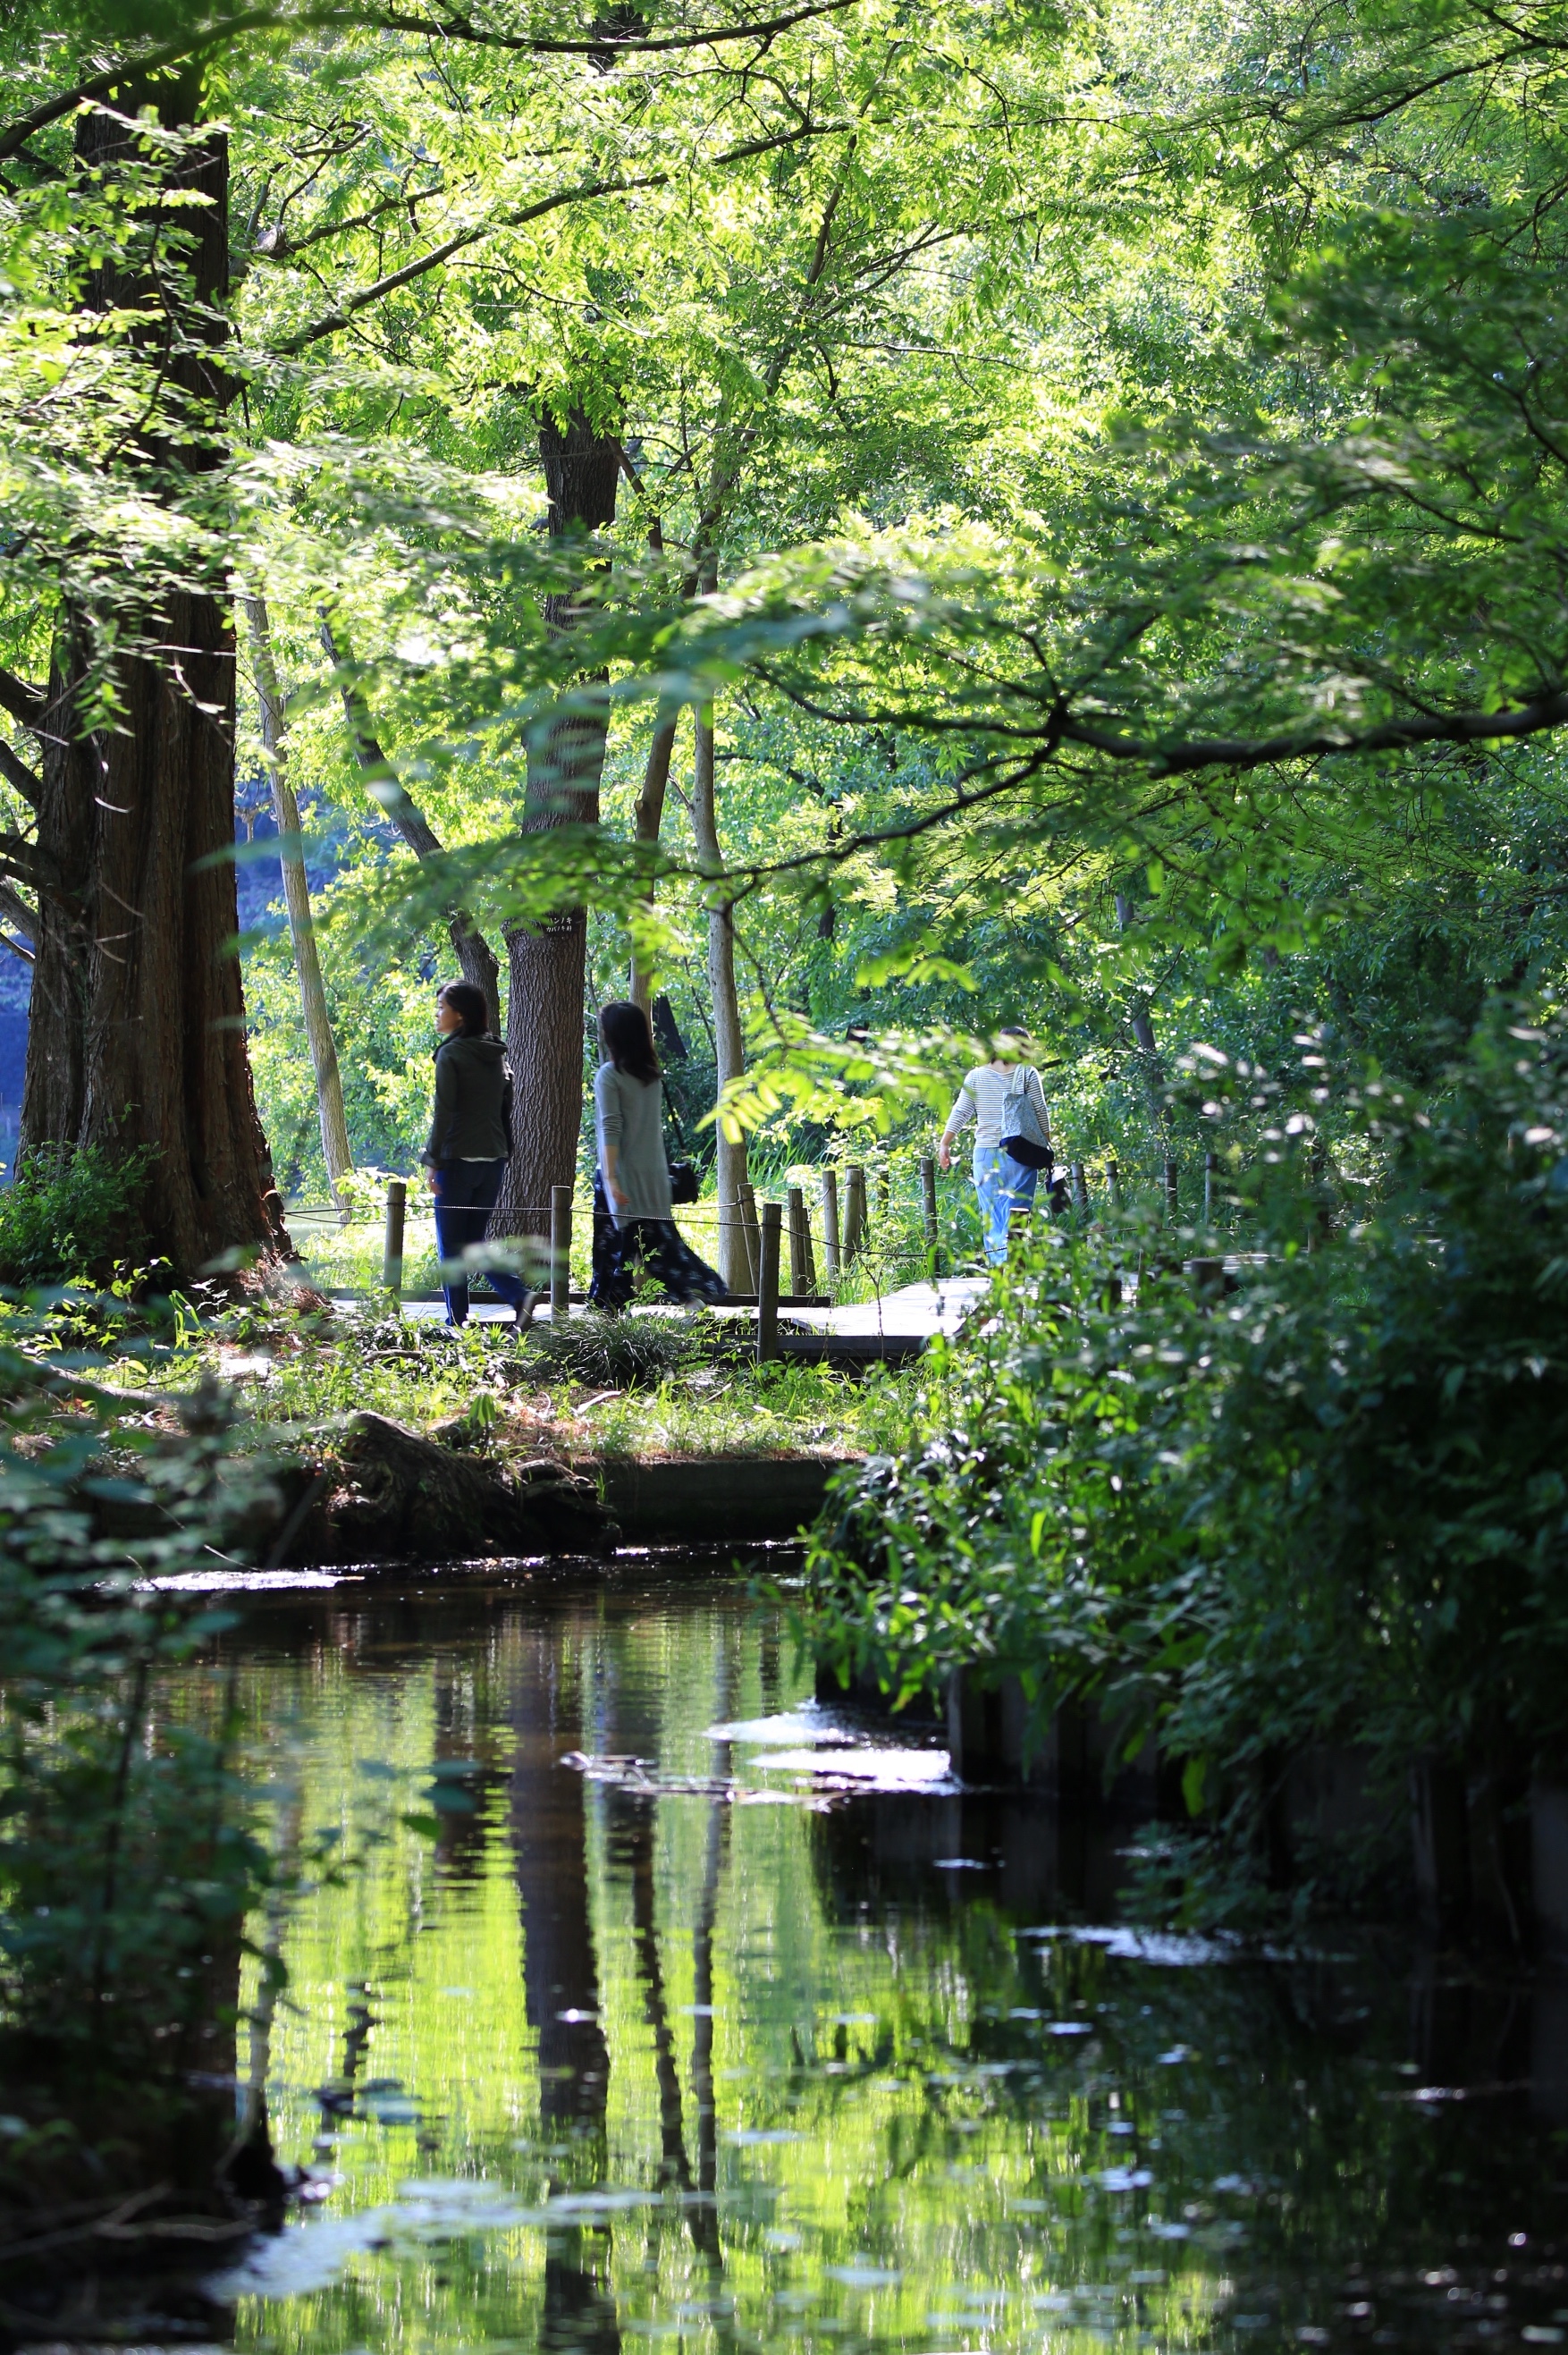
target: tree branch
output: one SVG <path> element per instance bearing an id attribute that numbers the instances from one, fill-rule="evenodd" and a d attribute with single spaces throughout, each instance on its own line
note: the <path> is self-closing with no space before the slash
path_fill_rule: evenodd
<path id="1" fill-rule="evenodd" d="M 855 6 L 859 0 L 813 0 L 808 4 L 773 16 L 685 33 L 622 38 L 610 32 L 572 38 L 549 38 L 497 33 L 460 16 L 429 18 L 382 11 L 372 19 L 383 28 L 539 55 L 579 55 L 595 59 L 677 52 L 751 39 L 772 40 L 798 25 Z M 364 17 L 351 17 L 348 21 L 362 23 Z"/>
<path id="2" fill-rule="evenodd" d="M 261 28 L 299 30 L 379 28 L 533 55 L 579 55 L 597 59 L 677 52 L 752 39 L 769 42 L 794 27 L 859 5 L 859 0 L 811 0 L 811 4 L 773 16 L 681 34 L 623 39 L 610 34 L 571 39 L 502 34 L 457 15 L 443 17 L 340 8 L 307 8 L 286 17 L 272 7 L 248 10 L 127 58 L 43 101 L 0 130 L 0 162 L 17 153 L 34 135 L 86 104 L 106 97 L 128 79 L 206 54 L 249 31 Z"/>
<path id="3" fill-rule="evenodd" d="M 644 191 L 668 186 L 674 174 L 663 171 L 632 178 L 613 177 L 581 182 L 520 208 L 496 215 L 455 234 L 389 274 L 341 300 L 337 306 L 310 325 L 271 347 L 282 357 L 297 355 L 313 343 L 347 326 L 355 315 L 473 245 L 503 229 L 520 228 L 571 204 L 596 200 L 604 196 Z M 807 125 L 750 141 L 722 152 L 711 160 L 720 167 L 844 128 L 840 125 Z"/>
<path id="4" fill-rule="evenodd" d="M 24 837 L 0 831 L 0 868 L 31 890 L 42 890 L 43 880 L 35 849 Z"/>
<path id="5" fill-rule="evenodd" d="M 372 730 L 368 715 L 347 668 L 351 659 L 346 646 L 340 654 L 332 625 L 324 614 L 320 624 L 323 647 L 339 674 L 344 709 L 356 754 L 372 796 L 419 859 L 440 858 L 443 854 L 438 837 L 399 779 Z M 491 1029 L 499 1032 L 499 964 L 466 908 L 454 900 L 445 908 L 449 934 L 464 978 L 479 988 L 485 998 Z"/>
<path id="6" fill-rule="evenodd" d="M 251 10 L 202 31 L 191 32 L 124 59 L 44 101 L 0 130 L 0 162 L 17 153 L 33 136 L 86 103 L 105 98 L 127 80 L 197 55 L 249 30 L 277 24 L 276 11 L 267 8 Z"/>
<path id="7" fill-rule="evenodd" d="M 37 936 L 38 911 L 8 884 L 0 880 L 0 915 L 7 919 L 27 942 L 36 942 Z"/>
<path id="8" fill-rule="evenodd" d="M 4 739 L 0 739 L 0 773 L 30 806 L 36 809 L 42 791 L 42 779 L 22 761 Z"/>
<path id="9" fill-rule="evenodd" d="M 35 733 L 40 731 L 48 704 L 47 692 L 18 678 L 7 669 L 0 666 L 0 709 L 18 723 Z"/>
<path id="10" fill-rule="evenodd" d="M 1568 693 L 1558 692 L 1509 710 L 1387 721 L 1360 732 L 1313 730 L 1260 738 L 1141 741 L 1064 719 L 1060 725 L 1059 739 L 1099 752 L 1117 762 L 1137 762 L 1157 774 L 1179 775 L 1211 768 L 1243 770 L 1291 762 L 1412 749 L 1421 745 L 1459 745 L 1526 738 L 1568 725 Z"/>

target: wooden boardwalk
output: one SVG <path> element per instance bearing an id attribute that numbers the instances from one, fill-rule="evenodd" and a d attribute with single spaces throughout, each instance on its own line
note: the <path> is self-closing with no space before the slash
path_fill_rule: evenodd
<path id="1" fill-rule="evenodd" d="M 840 1305 L 818 1291 L 802 1189 L 789 1188 L 787 1231 L 784 1204 L 748 1202 L 749 1254 L 758 1290 L 718 1307 L 718 1315 L 752 1319 L 758 1362 L 802 1360 L 849 1366 L 912 1362 L 938 1332 L 953 1333 L 987 1286 L 980 1275 L 920 1281 L 896 1287 L 864 1302 Z M 550 1214 L 551 1281 L 533 1314 L 537 1322 L 559 1320 L 582 1309 L 584 1297 L 569 1285 L 574 1204 L 571 1187 L 553 1188 Z M 841 1252 L 832 1172 L 824 1173 L 826 1254 L 829 1284 L 852 1262 L 866 1232 L 864 1173 L 854 1169 L 849 1236 Z M 397 1180 L 389 1188 L 385 1247 L 386 1288 L 401 1293 L 406 1188 Z M 439 1322 L 445 1313 L 440 1297 L 402 1295 L 402 1314 L 418 1322 Z M 931 1167 L 922 1165 L 930 1249 L 936 1253 L 934 1180 Z M 510 1322 L 510 1310 L 474 1301 L 469 1313 L 475 1323 Z M 792 1284 L 789 1293 L 781 1291 L 781 1259 L 787 1231 Z"/>
<path id="2" fill-rule="evenodd" d="M 912 1362 L 937 1332 L 952 1334 L 986 1289 L 986 1279 L 975 1276 L 913 1284 L 897 1288 L 870 1302 L 837 1305 L 796 1306 L 787 1294 L 777 1300 L 773 1349 L 765 1353 L 782 1359 L 851 1364 Z M 401 1313 L 414 1322 L 440 1322 L 444 1315 L 443 1302 L 437 1298 L 405 1298 Z M 469 1312 L 475 1323 L 510 1323 L 511 1311 L 476 1298 Z M 762 1304 L 721 1306 L 712 1313 L 760 1325 Z M 548 1324 L 556 1313 L 546 1297 L 536 1311 L 536 1323 Z M 573 1301 L 565 1314 L 585 1314 L 581 1302 Z M 660 1302 L 648 1303 L 648 1313 L 657 1313 Z"/>

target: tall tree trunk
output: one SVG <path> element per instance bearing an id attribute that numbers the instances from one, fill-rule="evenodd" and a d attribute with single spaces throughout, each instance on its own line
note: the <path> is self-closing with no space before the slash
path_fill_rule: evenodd
<path id="1" fill-rule="evenodd" d="M 441 842 L 391 767 L 376 736 L 360 691 L 346 679 L 341 693 L 352 742 L 370 794 L 420 860 L 441 856 Z M 464 978 L 481 991 L 485 999 L 489 1029 L 500 1033 L 498 960 L 465 907 L 454 901 L 446 911 L 449 936 Z M 320 632 L 325 651 L 335 666 L 351 661 L 350 649 L 341 645 L 332 624 L 323 618 Z"/>
<path id="2" fill-rule="evenodd" d="M 143 615 L 143 643 L 116 666 L 122 713 L 117 728 L 89 733 L 80 714 L 88 645 L 83 618 L 68 611 L 56 635 L 37 822 L 37 870 L 49 885 L 39 911 L 22 1129 L 24 1150 L 54 1144 L 151 1153 L 138 1206 L 146 1246 L 183 1278 L 243 1252 L 288 1249 L 248 1066 L 240 969 L 232 943 L 238 929 L 234 847 L 234 644 L 219 580 L 167 594 L 158 611 Z M 173 268 L 165 250 L 156 291 L 150 274 L 104 268 L 86 293 L 89 309 L 142 308 L 150 337 L 166 336 L 164 379 L 216 414 L 228 391 L 211 347 L 210 314 L 226 300 L 228 153 L 216 132 L 180 153 L 168 170 L 172 190 L 209 199 L 179 214 L 194 240 L 189 257 Z M 171 128 L 193 125 L 199 94 L 197 75 L 120 89 L 114 112 L 83 112 L 75 135 L 78 169 L 112 179 L 139 151 L 125 121 L 150 105 Z M 209 442 L 186 460 L 194 469 L 215 464 Z M 184 330 L 197 348 L 177 348 Z"/>
<path id="3" fill-rule="evenodd" d="M 709 975 L 713 1011 L 719 1097 L 721 1103 L 726 1083 L 740 1077 L 745 1069 L 744 1044 L 735 976 L 732 905 L 722 900 L 709 913 Z M 720 1271 L 731 1291 L 750 1291 L 755 1283 L 742 1215 L 741 1189 L 748 1175 L 748 1149 L 744 1137 L 732 1143 L 719 1127 L 716 1167 L 720 1209 Z M 722 860 L 717 831 L 713 719 L 711 706 L 701 709 L 697 717 L 693 809 L 693 827 L 699 857 L 709 868 L 721 871 Z"/>
<path id="4" fill-rule="evenodd" d="M 1157 1045 L 1147 998 L 1139 992 L 1131 1001 L 1130 1018 L 1134 1038 L 1140 1053 L 1147 1058 L 1154 1071 L 1157 1074 L 1158 1056 Z M 1129 897 L 1118 891 L 1114 896 L 1119 932 L 1126 933 L 1134 920 L 1134 913 Z"/>
<path id="5" fill-rule="evenodd" d="M 251 595 L 245 602 L 263 748 L 268 765 L 280 841 L 280 864 L 301 996 L 303 1015 L 315 1072 L 324 1158 L 335 1199 L 338 1199 L 338 1182 L 353 1167 L 337 1057 L 320 965 L 305 867 L 299 845 L 300 823 L 297 802 L 287 773 L 285 742 L 286 712 L 277 677 L 265 599 Z"/>
<path id="6" fill-rule="evenodd" d="M 562 911 L 535 926 L 516 926 L 506 935 L 509 959 L 507 1043 L 515 1081 L 514 1150 L 493 1230 L 510 1233 L 548 1232 L 551 1188 L 574 1182 L 583 1110 L 583 1032 L 586 917 L 581 908 Z M 597 821 L 608 711 L 589 709 L 558 719 L 528 754 L 524 833 Z M 563 431 L 547 415 L 540 423 L 539 444 L 549 497 L 549 529 L 558 538 L 574 527 L 594 530 L 613 523 L 622 451 L 617 438 L 596 434 L 581 411 L 574 411 Z M 547 622 L 557 633 L 568 631 L 577 619 L 577 601 L 568 594 L 547 600 Z"/>
<path id="7" fill-rule="evenodd" d="M 1147 996 L 1140 990 L 1133 996 L 1130 1006 L 1130 1025 L 1142 1065 L 1144 1083 L 1153 1114 L 1157 1124 L 1168 1133 L 1171 1121 L 1171 1109 L 1165 1092 L 1165 1073 Z M 1135 912 L 1129 896 L 1118 891 L 1114 895 L 1118 931 L 1125 934 L 1135 922 Z"/>
<path id="8" fill-rule="evenodd" d="M 644 781 L 635 812 L 635 840 L 641 846 L 656 847 L 659 841 L 679 713 L 666 717 L 662 711 L 657 716 L 646 762 Z M 635 947 L 628 991 L 633 1001 L 651 1014 L 653 973 L 639 964 Z M 645 903 L 651 908 L 656 890 L 650 879 Z"/>

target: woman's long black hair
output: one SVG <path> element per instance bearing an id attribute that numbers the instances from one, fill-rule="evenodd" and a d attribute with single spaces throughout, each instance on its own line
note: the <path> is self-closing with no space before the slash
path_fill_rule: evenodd
<path id="1" fill-rule="evenodd" d="M 463 1018 L 463 1036 L 481 1038 L 489 1034 L 488 1007 L 484 992 L 475 985 L 464 980 L 444 985 L 438 994 L 440 1000 L 453 1007 Z"/>
<path id="2" fill-rule="evenodd" d="M 646 1084 L 660 1078 L 660 1068 L 646 1012 L 638 1005 L 629 1001 L 611 1001 L 602 1007 L 599 1018 L 600 1038 L 605 1054 L 617 1070 L 626 1072 Z"/>

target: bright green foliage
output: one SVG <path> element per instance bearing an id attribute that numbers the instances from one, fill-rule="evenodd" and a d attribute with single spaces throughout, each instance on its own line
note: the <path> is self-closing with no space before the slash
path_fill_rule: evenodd
<path id="1" fill-rule="evenodd" d="M 114 1157 L 99 1148 L 39 1149 L 21 1162 L 12 1184 L 0 1194 L 0 1285 L 19 1289 L 78 1280 L 106 1279 L 116 1270 L 129 1271 L 138 1265 L 137 1235 L 131 1210 L 145 1156 Z"/>
<path id="2" fill-rule="evenodd" d="M 1568 1367 L 1562 1305 L 1568 1277 L 1568 1031 L 1496 1017 L 1484 1027 L 1435 1102 L 1377 1080 L 1348 1093 L 1339 1112 L 1386 1164 L 1386 1189 L 1365 1222 L 1331 1236 L 1317 1227 L 1310 1194 L 1289 1221 L 1265 1204 L 1253 1239 L 1284 1252 L 1245 1272 L 1234 1296 L 1206 1304 L 1179 1274 L 1152 1273 L 1172 1242 L 1136 1228 L 1058 1244 L 999 1289 L 997 1326 L 940 1367 L 928 1440 L 844 1485 L 838 1518 L 812 1557 L 810 1628 L 823 1657 L 905 1699 L 961 1668 L 1019 1676 L 1042 1710 L 1065 1698 L 1086 1700 L 1184 1765 L 1193 1811 L 1263 1803 L 1272 1764 L 1314 1741 L 1365 1743 L 1394 1773 L 1425 1749 L 1514 1778 L 1560 1763 L 1568 1736 Z M 1207 1082 L 1217 1125 L 1256 1092 L 1216 1055 Z M 1313 1128 L 1312 1084 L 1293 1108 L 1273 1089 L 1278 1156 Z M 1142 1245 L 1145 1273 L 1131 1308 L 1105 1306 L 1107 1280 Z"/>
<path id="3" fill-rule="evenodd" d="M 9 1433 L 0 1455 L 0 1647 L 6 1664 L 0 1747 L 0 2021 L 100 2073 L 188 2066 L 224 2002 L 234 2003 L 240 1921 L 269 1876 L 232 1753 L 231 1707 L 219 1684 L 188 1675 L 177 1690 L 168 1683 L 223 1624 L 193 1597 L 151 1584 L 229 1555 L 240 1531 L 266 1526 L 281 1510 L 269 1464 L 244 1450 L 223 1393 L 209 1381 L 182 1401 L 181 1429 L 150 1429 L 144 1389 L 130 1400 L 97 1378 L 126 1373 L 125 1358 L 166 1364 L 167 1347 L 123 1331 L 108 1348 L 72 1347 L 82 1330 L 14 1312 L 0 1360 Z"/>

